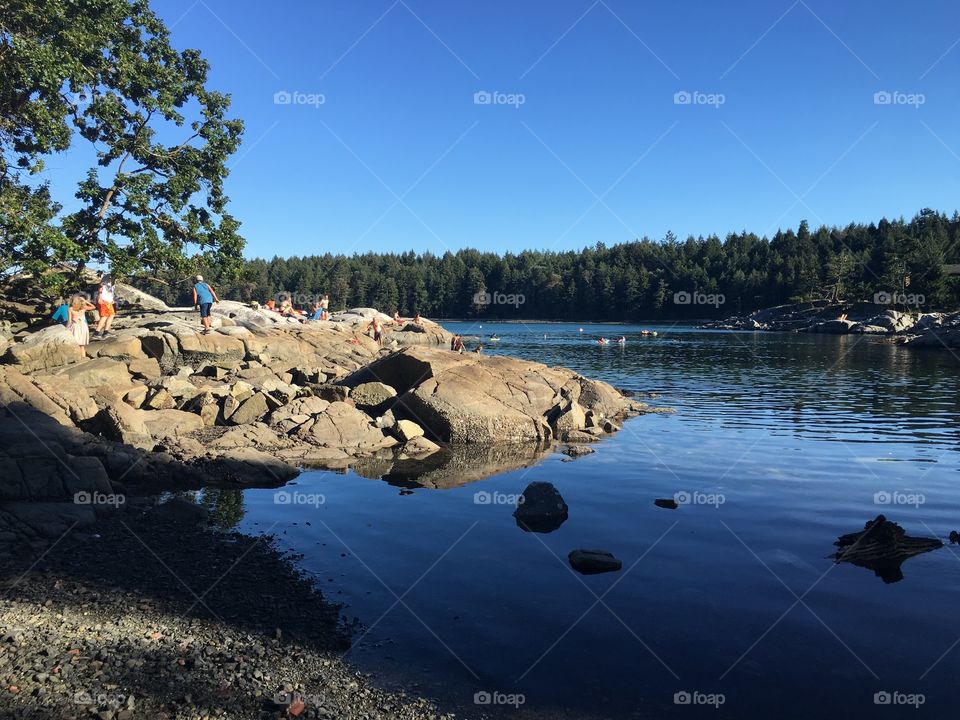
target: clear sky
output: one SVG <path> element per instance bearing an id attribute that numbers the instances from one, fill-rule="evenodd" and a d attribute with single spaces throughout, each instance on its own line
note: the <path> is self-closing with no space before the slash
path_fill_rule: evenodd
<path id="1" fill-rule="evenodd" d="M 960 206 L 960 7 L 956 0 L 739 0 L 273 0 L 152 0 L 179 48 L 198 47 L 212 65 L 211 86 L 232 94 L 235 114 L 246 121 L 244 144 L 233 160 L 227 188 L 252 257 L 330 252 L 399 251 L 574 249 L 602 241 L 608 245 L 641 237 L 686 236 L 746 229 L 765 235 L 808 219 L 812 226 L 910 216 L 925 206 L 951 213 Z M 62 161 L 51 176 L 59 178 L 70 165 Z"/>

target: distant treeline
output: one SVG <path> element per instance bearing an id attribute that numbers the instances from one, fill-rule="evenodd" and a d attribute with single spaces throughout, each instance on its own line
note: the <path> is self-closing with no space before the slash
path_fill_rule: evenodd
<path id="1" fill-rule="evenodd" d="M 910 221 L 898 220 L 811 230 L 805 221 L 795 230 L 782 231 L 768 239 L 747 232 L 678 241 L 671 233 L 661 242 L 645 239 L 607 247 L 603 243 L 579 251 L 557 252 L 529 251 L 501 255 L 469 249 L 441 255 L 406 253 L 308 256 L 247 261 L 242 282 L 222 283 L 221 296 L 248 301 L 287 295 L 303 306 L 322 293 L 329 293 L 332 308 L 372 306 L 389 313 L 445 317 L 529 318 L 564 320 L 634 320 L 664 318 L 677 319 L 727 316 L 794 301 L 827 299 L 853 303 L 874 300 L 930 310 L 960 307 L 960 278 L 950 275 L 948 265 L 960 263 L 960 213 L 951 217 L 925 209 Z M 172 287 L 141 282 L 142 286 L 172 302 L 185 300 L 185 294 Z M 216 268 L 207 268 L 205 274 L 217 282 Z"/>

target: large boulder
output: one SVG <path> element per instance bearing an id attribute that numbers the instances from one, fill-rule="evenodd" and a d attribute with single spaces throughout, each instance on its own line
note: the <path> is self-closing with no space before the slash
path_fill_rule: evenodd
<path id="1" fill-rule="evenodd" d="M 838 319 L 834 319 L 812 325 L 807 331 L 819 334 L 849 334 L 856 323 L 850 320 Z"/>
<path id="2" fill-rule="evenodd" d="M 80 359 L 80 350 L 71 333 L 63 326 L 59 324 L 27 335 L 22 341 L 9 346 L 1 361 L 14 365 L 23 372 L 30 372 L 54 368 L 76 362 Z"/>
<path id="3" fill-rule="evenodd" d="M 54 374 L 63 382 L 90 388 L 98 388 L 104 386 L 127 389 L 130 385 L 131 378 L 127 366 L 124 362 L 107 357 L 91 359 L 63 369 Z"/>
<path id="4" fill-rule="evenodd" d="M 125 403 L 121 402 L 105 407 L 98 415 L 96 419 L 101 433 L 109 439 L 130 445 L 134 447 L 146 450 L 153 450 L 155 442 L 145 422 L 150 413 L 135 409 Z"/>
<path id="5" fill-rule="evenodd" d="M 92 356 L 129 360 L 144 359 L 140 337 L 136 334 L 127 334 L 113 336 L 93 342 L 88 348 L 88 354 Z"/>
<path id="6" fill-rule="evenodd" d="M 159 439 L 191 433 L 203 428 L 205 423 L 198 414 L 172 409 L 144 412 L 143 421 L 148 431 L 155 439 Z"/>
<path id="7" fill-rule="evenodd" d="M 115 283 L 117 303 L 123 310 L 134 309 L 157 312 L 165 312 L 171 310 L 166 304 L 157 298 L 124 283 Z"/>
<path id="8" fill-rule="evenodd" d="M 244 425 L 258 421 L 265 417 L 272 409 L 266 395 L 258 392 L 254 394 L 242 402 L 237 409 L 230 414 L 228 421 L 231 425 Z"/>
<path id="9" fill-rule="evenodd" d="M 382 431 L 373 424 L 370 417 L 345 402 L 333 402 L 322 413 L 318 414 L 313 422 L 303 426 L 298 432 L 301 436 L 305 436 L 317 444 L 328 447 L 357 449 L 363 451 L 371 451 L 385 447 L 390 444 Z"/>
<path id="10" fill-rule="evenodd" d="M 549 423 L 577 403 L 579 408 L 563 422 L 572 429 L 583 425 L 587 411 L 597 421 L 607 417 L 619 417 L 636 412 L 636 405 L 606 383 L 588 380 L 569 370 L 502 356 L 463 355 L 438 348 L 412 347 L 388 355 L 344 379 L 343 383 L 352 388 L 376 379 L 396 389 L 401 394 L 392 410 L 397 416 L 412 419 L 429 431 L 429 436 L 449 442 L 523 442 L 553 439 L 555 434 Z"/>
<path id="11" fill-rule="evenodd" d="M 350 395 L 358 408 L 380 415 L 388 406 L 397 394 L 395 389 L 379 381 L 373 381 L 358 385 L 351 390 Z"/>

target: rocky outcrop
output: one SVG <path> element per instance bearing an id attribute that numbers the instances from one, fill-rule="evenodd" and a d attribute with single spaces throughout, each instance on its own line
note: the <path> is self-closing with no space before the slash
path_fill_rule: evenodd
<path id="1" fill-rule="evenodd" d="M 784 331 L 802 331 L 823 334 L 859 334 L 900 335 L 929 327 L 941 323 L 942 313 L 924 313 L 900 311 L 885 304 L 868 302 L 854 303 L 834 303 L 824 300 L 766 308 L 747 315 L 705 324 L 704 328 L 723 329 Z"/>
<path id="2" fill-rule="evenodd" d="M 938 314 L 934 316 L 925 316 L 914 327 L 911 331 L 916 333 L 907 338 L 904 344 L 908 347 L 918 348 L 951 349 L 960 348 L 960 313 L 955 313 L 948 315 Z"/>
<path id="3" fill-rule="evenodd" d="M 394 414 L 408 416 L 424 428 L 429 438 L 445 442 L 488 443 L 542 441 L 559 438 L 591 426 L 601 426 L 605 420 L 638 414 L 643 408 L 605 383 L 587 379 L 567 370 L 502 356 L 464 355 L 438 349 L 416 347 L 405 349 L 382 358 L 342 380 L 345 385 L 353 387 L 377 380 L 397 389 L 400 395 L 393 407 Z"/>
<path id="4" fill-rule="evenodd" d="M 71 333 L 62 325 L 55 325 L 28 335 L 19 342 L 8 346 L 2 359 L 4 363 L 12 365 L 24 372 L 31 372 L 59 367 L 76 362 L 80 359 L 79 349 Z"/>
<path id="5" fill-rule="evenodd" d="M 434 323 L 387 325 L 389 344 L 416 335 L 417 342 L 401 350 L 381 348 L 367 333 L 371 309 L 340 314 L 325 322 L 303 322 L 229 301 L 215 306 L 212 332 L 201 334 L 195 313 L 150 302 L 149 297 L 130 296 L 138 312 L 119 314 L 111 338 L 92 341 L 82 363 L 72 336 L 59 326 L 21 336 L 7 351 L 0 366 L 0 430 L 11 433 L 38 425 L 43 442 L 26 454 L 0 453 L 0 468 L 11 478 L 0 501 L 23 499 L 68 502 L 73 491 L 198 487 L 211 484 L 276 486 L 295 476 L 300 466 L 363 467 L 409 485 L 418 478 L 437 487 L 470 482 L 503 470 L 535 463 L 552 449 L 553 440 L 592 441 L 618 430 L 622 419 L 646 409 L 606 384 L 584 378 L 571 371 L 505 357 L 457 354 L 447 350 L 450 334 Z M 533 516 L 527 528 L 544 527 L 558 520 Z M 48 449 L 40 459 L 36 447 Z"/>

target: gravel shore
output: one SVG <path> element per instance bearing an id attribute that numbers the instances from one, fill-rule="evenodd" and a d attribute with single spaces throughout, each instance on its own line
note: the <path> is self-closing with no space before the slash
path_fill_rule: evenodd
<path id="1" fill-rule="evenodd" d="M 349 644 L 350 629 L 343 625 L 338 611 L 265 539 L 207 529 L 202 509 L 177 499 L 168 506 L 129 508 L 85 529 L 75 528 L 38 559 L 26 558 L 0 566 L 0 718 L 184 719 L 213 718 L 313 718 L 400 719 L 452 718 L 426 699 L 380 690 L 341 659 L 340 654 Z"/>

